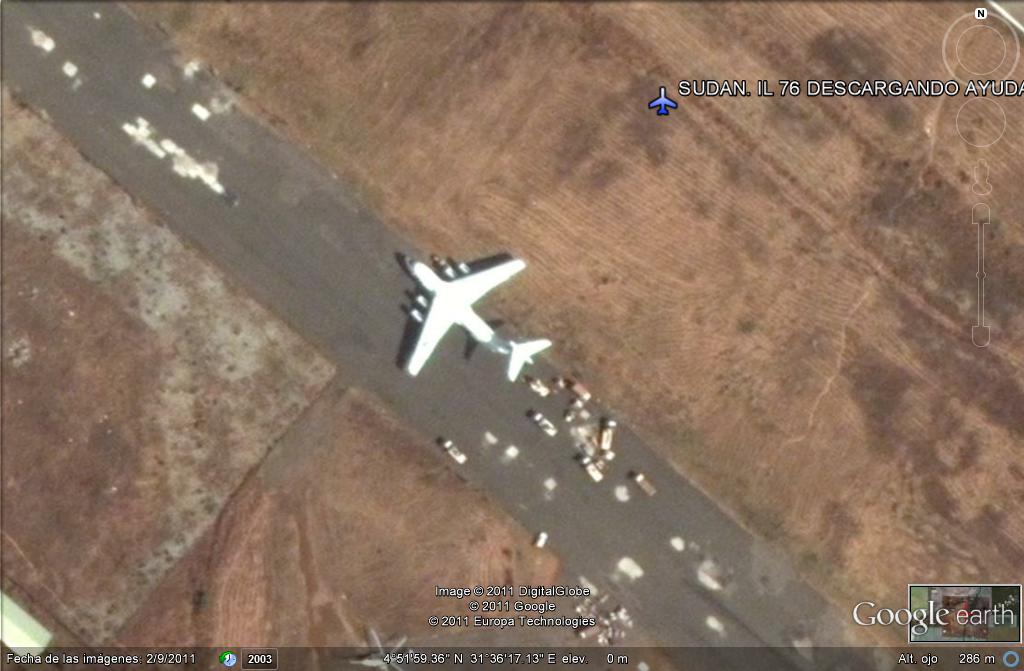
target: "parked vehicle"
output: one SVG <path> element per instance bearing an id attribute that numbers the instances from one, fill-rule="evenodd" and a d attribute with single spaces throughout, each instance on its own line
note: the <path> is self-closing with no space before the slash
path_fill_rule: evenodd
<path id="1" fill-rule="evenodd" d="M 454 460 L 460 465 L 465 464 L 467 460 L 467 456 L 455 445 L 453 441 L 449 439 L 439 438 L 438 443 L 449 455 Z"/>
<path id="2" fill-rule="evenodd" d="M 552 437 L 556 435 L 558 431 L 554 424 L 549 420 L 540 412 L 531 410 L 528 415 L 533 422 L 544 431 L 547 435 Z"/>
<path id="3" fill-rule="evenodd" d="M 550 395 L 551 389 L 541 380 L 529 376 L 525 376 L 524 379 L 527 383 L 530 389 L 542 397 L 546 397 Z"/>
<path id="4" fill-rule="evenodd" d="M 657 491 L 653 484 L 650 481 L 643 473 L 636 471 L 631 471 L 630 476 L 631 478 L 643 492 L 649 496 L 654 496 Z"/>
<path id="5" fill-rule="evenodd" d="M 599 447 L 602 451 L 608 451 L 611 449 L 615 431 L 617 424 L 616 420 L 609 418 L 603 418 L 601 422 L 598 441 Z"/>
<path id="6" fill-rule="evenodd" d="M 588 475 L 590 476 L 593 481 L 598 482 L 602 481 L 604 476 L 603 471 L 603 463 L 599 461 L 596 461 L 589 456 L 583 455 L 580 461 Z"/>

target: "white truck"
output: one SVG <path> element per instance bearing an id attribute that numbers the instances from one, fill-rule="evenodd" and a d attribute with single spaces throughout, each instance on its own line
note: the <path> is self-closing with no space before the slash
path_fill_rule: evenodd
<path id="1" fill-rule="evenodd" d="M 601 451 L 606 452 L 610 451 L 613 443 L 614 435 L 617 425 L 617 420 L 609 418 L 602 418 L 600 427 L 598 444 Z"/>

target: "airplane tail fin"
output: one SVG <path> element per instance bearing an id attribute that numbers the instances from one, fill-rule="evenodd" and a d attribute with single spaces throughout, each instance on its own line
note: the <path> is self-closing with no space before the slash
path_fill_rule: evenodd
<path id="1" fill-rule="evenodd" d="M 533 363 L 532 356 L 546 349 L 552 344 L 550 340 L 542 339 L 515 343 L 517 342 L 509 342 L 510 351 L 509 354 L 508 377 L 509 381 L 515 381 L 525 364 L 529 363 Z"/>

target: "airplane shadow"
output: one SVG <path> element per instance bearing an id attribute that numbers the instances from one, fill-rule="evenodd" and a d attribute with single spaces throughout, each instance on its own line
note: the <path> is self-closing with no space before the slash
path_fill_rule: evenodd
<path id="1" fill-rule="evenodd" d="M 474 339 L 468 331 L 465 331 L 466 343 L 464 349 L 463 356 L 464 360 L 470 360 L 480 345 L 478 341 Z M 500 319 L 486 320 L 486 322 L 490 327 L 496 331 L 504 325 L 504 320 Z"/>
<path id="2" fill-rule="evenodd" d="M 476 260 L 468 264 L 472 272 L 486 269 L 509 261 L 515 257 L 508 253 L 500 253 L 489 257 Z"/>
<path id="3" fill-rule="evenodd" d="M 420 324 L 410 317 L 402 310 L 406 317 L 406 321 L 395 361 L 396 366 L 401 369 L 405 368 L 411 355 L 420 331 Z"/>
<path id="4" fill-rule="evenodd" d="M 404 329 L 396 356 L 395 363 L 398 368 L 404 369 L 407 365 L 420 330 L 421 325 L 409 316 L 406 309 L 403 305 L 401 309 L 406 318 Z M 413 277 L 411 271 L 411 258 L 400 252 L 396 252 L 394 256 L 401 269 L 411 278 Z M 415 287 L 404 294 L 411 301 L 415 293 Z"/>

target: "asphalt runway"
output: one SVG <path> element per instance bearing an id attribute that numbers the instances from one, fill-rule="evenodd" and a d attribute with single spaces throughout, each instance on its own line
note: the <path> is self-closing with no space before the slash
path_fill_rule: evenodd
<path id="1" fill-rule="evenodd" d="M 815 648 L 812 666 L 791 645 L 842 616 L 827 608 L 821 596 L 798 580 L 784 559 L 738 526 L 709 499 L 642 444 L 626 426 L 618 430 L 613 468 L 602 483 L 593 483 L 574 459 L 575 449 L 563 422 L 558 437 L 547 437 L 525 417 L 535 407 L 554 420 L 560 418 L 566 395 L 541 399 L 522 384 L 510 385 L 504 378 L 505 359 L 478 347 L 471 359 L 464 358 L 465 336 L 456 329 L 449 333 L 418 378 L 410 378 L 396 365 L 406 319 L 401 307 L 413 285 L 396 260 L 396 252 L 426 258 L 359 206 L 345 186 L 298 148 L 237 110 L 218 112 L 219 104 L 233 96 L 205 70 L 186 68 L 163 36 L 142 27 L 126 10 L 111 4 L 4 2 L 3 11 L 3 81 L 18 98 L 43 113 L 93 163 L 229 275 L 239 287 L 272 310 L 337 363 L 343 382 L 372 390 L 424 438 L 420 447 L 448 459 L 432 441 L 439 434 L 454 439 L 470 457 L 465 467 L 449 461 L 468 481 L 485 489 L 528 529 L 550 533 L 549 547 L 562 558 L 565 583 L 576 583 L 581 575 L 629 609 L 641 631 L 663 645 L 684 647 L 725 646 L 766 648 L 755 656 L 700 651 L 697 668 L 838 668 L 838 659 L 824 648 Z M 725 589 L 712 591 L 698 581 L 697 566 L 711 556 L 730 577 Z M 649 498 L 627 481 L 626 473 L 634 468 L 646 473 L 660 490 Z M 644 570 L 634 581 L 615 569 L 621 558 L 629 556 Z M 527 372 L 547 378 L 556 372 L 542 362 Z M 617 501 L 615 486 L 627 485 L 630 500 Z M 510 443 L 520 450 L 515 460 L 501 458 Z M 150 149 L 129 134 L 139 135 L 151 131 Z M 544 333 L 510 333 L 506 325 L 503 336 L 544 337 Z M 683 538 L 687 549 L 677 552 L 669 540 Z M 546 497 L 545 480 L 555 478 L 557 487 Z M 483 438 L 487 431 L 498 438 L 492 446 Z M 673 654 L 684 660 L 691 653 L 681 649 Z M 216 174 L 201 165 L 215 162 Z"/>

